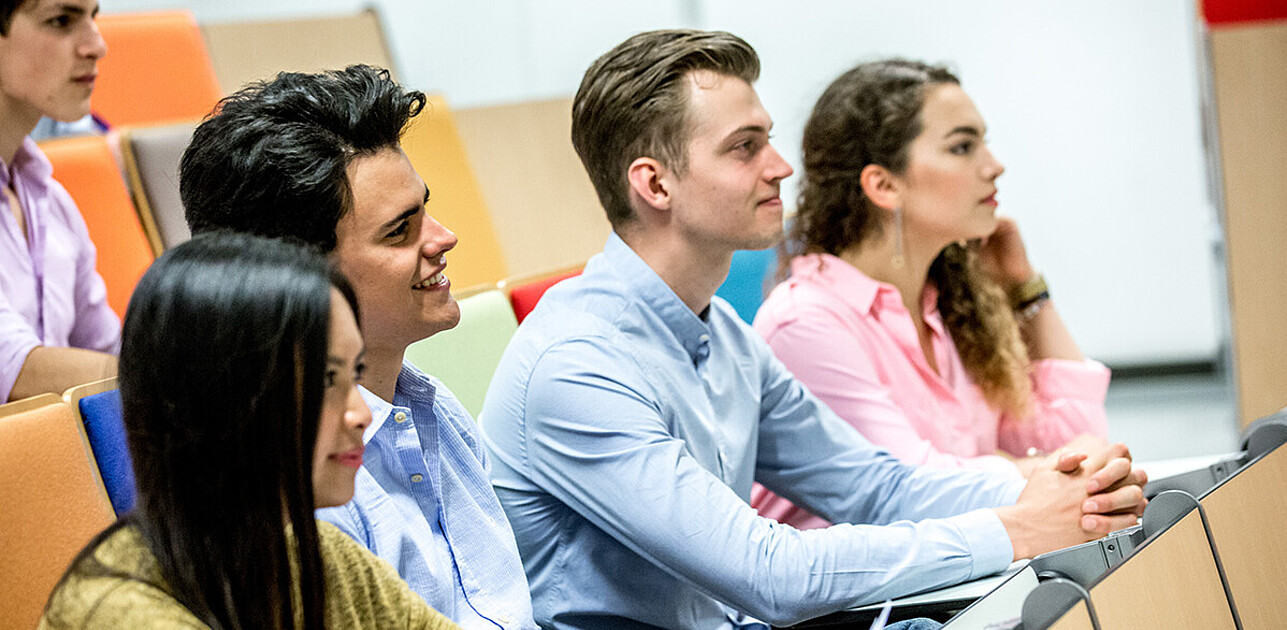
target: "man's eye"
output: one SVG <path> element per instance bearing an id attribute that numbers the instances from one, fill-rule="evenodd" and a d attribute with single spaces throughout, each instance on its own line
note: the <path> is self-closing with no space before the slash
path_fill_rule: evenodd
<path id="1" fill-rule="evenodd" d="M 403 235 L 407 232 L 408 226 L 408 222 L 402 222 L 395 228 L 388 233 L 385 237 L 391 238 L 395 238 Z"/>
<path id="2" fill-rule="evenodd" d="M 71 23 L 71 16 L 63 14 L 47 20 L 47 23 L 58 28 L 67 28 Z"/>

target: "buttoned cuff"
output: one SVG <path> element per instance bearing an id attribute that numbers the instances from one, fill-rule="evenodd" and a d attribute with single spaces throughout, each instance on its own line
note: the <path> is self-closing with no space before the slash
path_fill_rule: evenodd
<path id="1" fill-rule="evenodd" d="M 1014 557 L 1013 547 L 1003 524 L 995 512 L 990 509 L 978 509 L 953 518 L 965 538 L 970 550 L 971 562 L 969 581 L 1001 572 L 1010 565 Z"/>

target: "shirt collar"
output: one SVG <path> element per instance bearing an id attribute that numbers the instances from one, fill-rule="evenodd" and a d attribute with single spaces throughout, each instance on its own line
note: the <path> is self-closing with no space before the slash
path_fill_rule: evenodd
<path id="1" fill-rule="evenodd" d="M 895 286 L 871 278 L 854 266 L 831 254 L 817 253 L 798 256 L 791 263 L 792 276 L 826 288 L 840 300 L 861 313 L 874 314 L 881 310 L 892 309 L 905 312 L 900 293 Z M 922 308 L 926 321 L 935 328 L 939 317 L 937 304 L 938 292 L 934 284 L 927 284 L 922 297 Z"/>
<path id="2" fill-rule="evenodd" d="M 0 186 L 10 187 L 13 175 L 19 172 L 23 172 L 27 181 L 42 181 L 52 176 L 52 165 L 40 150 L 37 145 L 30 137 L 26 137 L 15 154 L 13 164 L 7 164 L 0 160 Z"/>
<path id="3" fill-rule="evenodd" d="M 369 442 L 391 416 L 399 411 L 410 414 L 413 400 L 423 400 L 432 406 L 436 390 L 430 378 L 404 361 L 398 377 L 393 402 L 386 401 L 363 386 L 359 386 L 359 392 L 372 413 L 372 423 L 365 429 L 363 437 L 364 444 Z"/>
<path id="4" fill-rule="evenodd" d="M 645 261 L 616 234 L 611 233 L 603 253 L 605 263 L 613 269 L 614 276 L 629 288 L 632 295 L 648 307 L 670 331 L 696 364 L 709 356 L 710 332 L 709 326 L 689 308 Z"/>

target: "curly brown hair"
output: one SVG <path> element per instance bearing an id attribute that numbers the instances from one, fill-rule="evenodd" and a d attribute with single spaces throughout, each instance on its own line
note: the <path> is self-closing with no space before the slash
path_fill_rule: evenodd
<path id="1" fill-rule="evenodd" d="M 909 146 L 922 130 L 920 113 L 930 86 L 959 83 L 959 79 L 945 68 L 897 58 L 861 64 L 841 75 L 821 95 L 804 130 L 803 147 L 804 176 L 798 200 L 796 216 L 783 249 L 784 266 L 792 254 L 823 253 L 835 255 L 883 233 L 882 215 L 863 194 L 859 175 L 868 164 L 878 164 L 897 174 L 905 171 L 909 158 Z M 1016 320 L 1002 288 L 982 271 L 978 261 L 978 242 L 949 244 L 932 263 L 928 278 L 939 290 L 938 306 L 966 370 L 991 405 L 1017 417 L 1027 417 L 1032 391 L 1028 373 L 1030 362 Z"/>

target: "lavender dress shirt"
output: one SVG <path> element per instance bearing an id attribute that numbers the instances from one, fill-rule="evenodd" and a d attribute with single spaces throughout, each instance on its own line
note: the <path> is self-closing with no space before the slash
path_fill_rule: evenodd
<path id="1" fill-rule="evenodd" d="M 13 190 L 22 205 L 27 231 L 25 238 L 13 214 L 6 196 L 0 196 L 0 313 L 0 402 L 6 401 L 28 354 L 37 346 L 74 347 L 112 353 L 119 351 L 120 320 L 107 304 L 105 284 L 96 271 L 96 251 L 83 220 L 70 196 L 52 177 L 52 166 L 30 138 L 24 140 L 11 165 L 0 162 L 0 184 Z"/>

